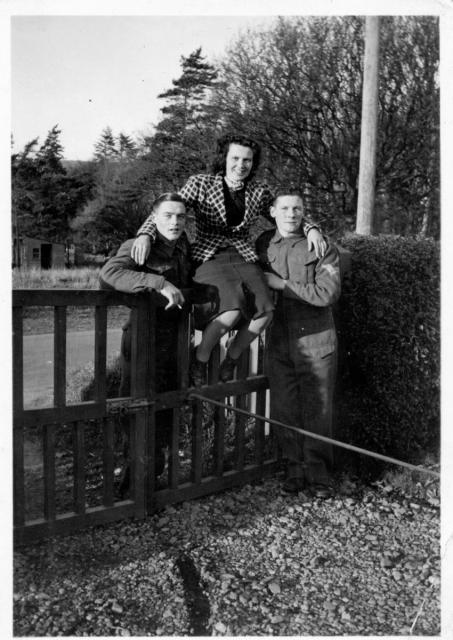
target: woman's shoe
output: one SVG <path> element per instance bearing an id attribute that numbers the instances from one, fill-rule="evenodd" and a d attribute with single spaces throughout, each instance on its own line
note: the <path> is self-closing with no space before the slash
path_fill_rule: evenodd
<path id="1" fill-rule="evenodd" d="M 238 364 L 239 359 L 234 359 L 230 357 L 227 352 L 224 361 L 220 364 L 219 373 L 219 377 L 222 382 L 227 382 L 233 379 L 234 377 L 235 370 Z"/>
<path id="2" fill-rule="evenodd" d="M 207 378 L 207 363 L 199 361 L 197 358 L 194 358 L 190 366 L 189 373 L 192 384 L 196 387 L 200 387 L 206 384 Z"/>

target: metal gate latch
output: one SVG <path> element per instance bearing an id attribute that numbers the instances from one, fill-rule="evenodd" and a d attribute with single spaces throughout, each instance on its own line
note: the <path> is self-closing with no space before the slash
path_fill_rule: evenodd
<path id="1" fill-rule="evenodd" d="M 155 400 L 150 400 L 147 398 L 143 398 L 123 399 L 121 398 L 117 400 L 115 399 L 109 399 L 108 404 L 107 411 L 109 415 L 118 414 L 122 415 L 126 415 L 129 413 L 136 412 L 147 408 L 155 404 Z"/>

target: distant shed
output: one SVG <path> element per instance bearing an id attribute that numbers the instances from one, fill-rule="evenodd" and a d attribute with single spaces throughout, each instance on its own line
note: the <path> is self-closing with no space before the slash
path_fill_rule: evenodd
<path id="1" fill-rule="evenodd" d="M 64 243 L 53 243 L 37 238 L 21 237 L 19 240 L 19 245 L 17 248 L 17 242 L 14 238 L 13 247 L 13 266 L 15 267 L 48 269 L 53 267 L 58 268 L 64 268 L 68 264 L 66 247 Z"/>

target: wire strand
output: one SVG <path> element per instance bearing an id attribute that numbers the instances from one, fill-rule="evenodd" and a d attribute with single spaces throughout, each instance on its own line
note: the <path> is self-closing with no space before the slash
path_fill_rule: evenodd
<path id="1" fill-rule="evenodd" d="M 419 472 L 424 473 L 440 478 L 440 473 L 436 471 L 419 466 L 384 455 L 331 438 L 310 432 L 305 430 L 273 419 L 258 415 L 243 409 L 238 408 L 228 404 L 223 403 L 199 394 L 191 393 L 189 397 L 198 399 L 228 410 L 234 411 L 241 414 L 261 420 L 270 424 L 286 428 L 308 437 L 326 442 L 333 445 L 365 455 Z"/>

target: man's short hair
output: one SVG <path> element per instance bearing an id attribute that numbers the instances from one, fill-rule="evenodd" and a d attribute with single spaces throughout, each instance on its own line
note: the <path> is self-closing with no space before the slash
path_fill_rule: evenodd
<path id="1" fill-rule="evenodd" d="M 302 189 L 296 186 L 291 185 L 287 186 L 282 186 L 277 189 L 274 193 L 273 201 L 271 202 L 274 207 L 277 202 L 278 198 L 286 196 L 295 196 L 300 198 L 303 204 L 304 199 Z"/>
<path id="2" fill-rule="evenodd" d="M 179 202 L 185 205 L 184 200 L 179 193 L 175 192 L 165 192 L 156 198 L 152 205 L 152 212 L 156 211 L 160 204 L 168 201 Z"/>

